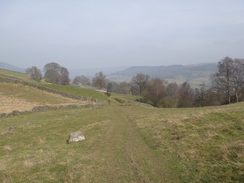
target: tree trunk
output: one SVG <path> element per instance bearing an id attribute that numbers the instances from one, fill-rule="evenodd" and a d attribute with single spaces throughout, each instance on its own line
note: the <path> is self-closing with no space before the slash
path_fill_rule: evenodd
<path id="1" fill-rule="evenodd" d="M 239 100 L 239 96 L 237 92 L 236 93 L 236 101 L 238 104 Z"/>

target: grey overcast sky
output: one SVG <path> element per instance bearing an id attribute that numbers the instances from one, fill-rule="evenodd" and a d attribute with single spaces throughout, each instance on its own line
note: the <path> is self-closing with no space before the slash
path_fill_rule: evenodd
<path id="1" fill-rule="evenodd" d="M 47 63 L 56 62 L 63 66 L 70 68 L 99 68 L 129 66 L 149 66 L 183 64 L 183 65 L 201 63 L 217 62 L 226 56 L 234 58 L 244 58 L 244 0 L 130 0 L 0 0 L 0 62 L 3 62 L 25 68 L 33 66 L 43 67 Z"/>

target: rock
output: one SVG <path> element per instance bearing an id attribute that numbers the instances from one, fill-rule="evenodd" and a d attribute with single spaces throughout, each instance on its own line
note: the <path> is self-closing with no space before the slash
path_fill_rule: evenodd
<path id="1" fill-rule="evenodd" d="M 6 131 L 1 133 L 3 135 L 5 135 L 12 132 L 14 128 L 15 130 L 16 127 L 15 126 L 11 126 L 7 128 L 6 127 Z"/>
<path id="2" fill-rule="evenodd" d="M 28 122 L 23 126 L 27 126 L 30 125 L 35 123 L 33 122 Z"/>
<path id="3" fill-rule="evenodd" d="M 13 115 L 17 115 L 22 113 L 21 112 L 16 110 L 15 110 L 14 111 L 13 110 L 11 114 Z"/>
<path id="4" fill-rule="evenodd" d="M 1 117 L 5 117 L 9 115 L 5 113 L 1 113 L 0 116 Z"/>
<path id="5" fill-rule="evenodd" d="M 69 134 L 69 138 L 67 142 L 69 143 L 73 142 L 77 142 L 85 140 L 85 138 L 82 132 L 80 131 L 76 131 L 78 132 L 74 132 Z"/>

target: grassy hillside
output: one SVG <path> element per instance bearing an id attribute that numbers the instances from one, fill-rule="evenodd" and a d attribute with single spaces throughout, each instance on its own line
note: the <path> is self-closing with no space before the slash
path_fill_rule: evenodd
<path id="1" fill-rule="evenodd" d="M 0 77 L 14 78 L 26 81 L 33 82 L 33 80 L 30 80 L 28 77 L 28 75 L 23 73 L 11 71 L 2 69 L 0 69 Z"/>
<path id="2" fill-rule="evenodd" d="M 17 72 L 0 69 L 0 78 L 6 78 L 23 81 L 29 83 L 34 84 L 38 86 L 41 86 L 55 90 L 56 90 L 72 94 L 72 95 L 79 96 L 88 97 L 99 100 L 100 101 L 108 100 L 108 98 L 104 93 L 96 91 L 91 89 L 81 88 L 77 88 L 70 86 L 57 85 L 44 82 L 37 82 L 33 80 L 30 79 L 27 74 L 19 73 Z"/>
<path id="3" fill-rule="evenodd" d="M 132 95 L 126 95 L 122 94 L 112 93 L 110 98 L 113 99 L 120 99 L 126 101 L 137 101 L 135 100 L 142 98 L 140 96 Z"/>
<path id="4" fill-rule="evenodd" d="M 136 121 L 136 123 L 144 139 L 150 147 L 164 154 L 169 154 L 173 155 L 169 159 L 175 160 L 177 162 L 174 170 L 178 170 L 181 182 L 243 182 L 244 178 L 244 132 L 244 116 L 243 111 L 244 103 L 234 105 L 211 108 L 177 109 L 163 109 L 157 110 L 149 108 L 147 114 L 141 114 Z"/>
<path id="5" fill-rule="evenodd" d="M 101 101 L 108 100 L 108 97 L 102 92 L 101 92 L 94 90 L 85 88 L 81 88 L 70 86 L 57 85 L 51 84 L 41 83 L 40 85 L 48 88 L 64 92 L 72 94 L 76 96 L 90 97 L 91 98 L 96 99 Z"/>
<path id="6" fill-rule="evenodd" d="M 3 113 L 10 113 L 13 111 L 30 111 L 34 108 L 32 107 L 48 105 L 49 106 L 61 106 L 74 104 L 77 105 L 82 105 L 90 103 L 87 101 L 82 101 L 63 97 L 60 95 L 49 93 L 29 86 L 25 86 L 20 84 L 0 83 L 0 99 L 1 103 L 0 114 Z"/>
<path id="7" fill-rule="evenodd" d="M 89 182 L 136 182 L 149 182 L 186 183 L 190 182 L 199 183 L 214 183 L 218 182 L 225 183 L 241 183 L 244 179 L 244 115 L 243 111 L 244 103 L 216 107 L 177 109 L 161 109 L 124 103 L 123 104 L 112 102 L 111 105 L 104 105 L 98 108 L 62 109 L 43 112 L 29 113 L 0 118 L 0 182 L 10 183 L 23 182 Z M 69 103 L 66 98 L 53 97 L 45 94 L 41 91 L 30 87 L 17 84 L 6 84 L 0 83 L 0 96 L 8 97 L 10 103 L 14 99 L 26 101 L 30 104 L 50 102 L 54 104 Z M 83 131 L 86 140 L 82 142 L 67 144 L 68 134 L 79 130 Z M 62 86 L 49 85 L 54 89 L 78 94 L 81 89 Z M 130 96 L 116 95 L 112 94 L 111 99 L 119 98 L 123 100 L 134 100 Z"/>
<path id="8" fill-rule="evenodd" d="M 5 132 L 8 127 L 12 126 L 16 127 L 0 138 L 0 182 L 241 182 L 243 178 L 243 159 L 244 153 L 243 134 L 243 103 L 240 104 L 215 108 L 183 109 L 157 109 L 131 105 L 127 106 L 111 105 L 96 109 L 71 109 L 19 115 L 9 118 L 1 118 L 0 127 L 0 132 Z M 77 143 L 67 144 L 68 133 L 82 130 L 87 140 Z"/>

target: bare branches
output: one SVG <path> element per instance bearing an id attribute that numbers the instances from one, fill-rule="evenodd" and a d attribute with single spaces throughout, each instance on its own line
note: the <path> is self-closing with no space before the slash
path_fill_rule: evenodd
<path id="1" fill-rule="evenodd" d="M 243 59 L 234 59 L 234 60 L 228 57 L 226 57 L 218 63 L 218 72 L 213 75 L 212 78 L 212 82 L 213 80 L 214 87 L 217 91 L 218 92 L 224 96 L 225 103 L 231 103 L 231 98 L 234 97 L 236 102 L 239 102 L 239 98 L 243 89 L 244 85 L 244 63 Z"/>

